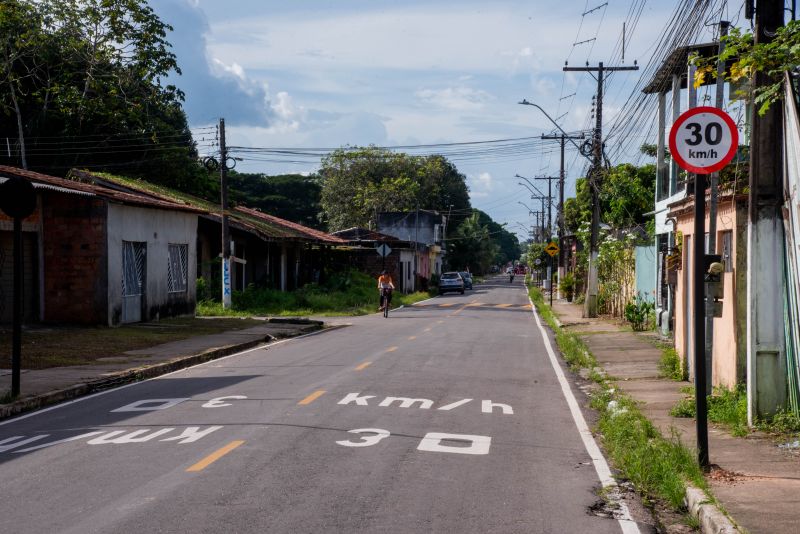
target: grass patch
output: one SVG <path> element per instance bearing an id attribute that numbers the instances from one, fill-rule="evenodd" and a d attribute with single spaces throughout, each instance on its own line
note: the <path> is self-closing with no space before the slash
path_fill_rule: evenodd
<path id="1" fill-rule="evenodd" d="M 724 426 L 735 436 L 742 436 L 747 435 L 749 431 L 747 423 L 747 402 L 745 386 L 741 384 L 732 389 L 722 388 L 714 388 L 714 394 L 707 397 L 708 421 Z M 679 401 L 670 411 L 670 416 L 690 418 L 696 417 L 696 407 L 694 391 L 694 387 L 687 387 L 680 390 L 688 396 Z"/>
<path id="2" fill-rule="evenodd" d="M 245 328 L 263 323 L 262 321 L 237 319 L 199 319 L 190 317 L 164 319 L 156 323 L 141 323 L 116 327 L 46 327 L 24 330 L 22 336 L 22 369 L 41 369 L 55 367 L 98 363 L 99 358 L 122 357 L 126 351 L 141 349 L 168 342 L 186 339 L 197 336 Z M 11 328 L 0 329 L 0 346 L 11 346 Z M 9 364 L 0 364 L 4 367 Z"/>
<path id="3" fill-rule="evenodd" d="M 659 364 L 659 370 L 662 376 L 677 381 L 681 381 L 685 379 L 685 374 L 681 364 L 681 360 L 679 355 L 674 347 L 662 348 L 662 355 Z"/>
<path id="4" fill-rule="evenodd" d="M 773 434 L 788 435 L 800 433 L 800 417 L 792 412 L 782 411 L 773 416 L 770 421 L 760 421 L 756 424 L 759 430 Z"/>
<path id="5" fill-rule="evenodd" d="M 565 359 L 573 367 L 590 368 L 589 378 L 601 386 L 600 391 L 592 394 L 591 406 L 598 411 L 600 417 L 597 429 L 610 460 L 623 476 L 632 482 L 646 503 L 650 504 L 657 500 L 665 502 L 675 510 L 686 515 L 683 502 L 687 481 L 707 491 L 707 486 L 694 453 L 682 444 L 675 430 L 666 439 L 641 412 L 636 403 L 629 397 L 620 393 L 597 368 L 596 360 L 576 334 L 560 328 L 551 310 L 544 302 L 542 293 L 536 288 L 529 288 L 529 293 L 539 313 L 545 321 L 556 333 L 556 341 Z"/>
<path id="6" fill-rule="evenodd" d="M 202 301 L 197 305 L 197 316 L 230 316 L 234 317 L 257 316 L 345 316 L 364 315 L 376 312 L 379 305 L 379 298 L 376 281 L 366 274 L 351 271 L 333 276 L 324 285 L 310 284 L 291 292 L 286 292 L 278 290 L 252 287 L 242 292 L 234 292 L 232 296 L 232 308 L 224 309 L 219 301 Z M 431 297 L 428 292 L 418 292 L 406 295 L 396 291 L 392 299 L 392 308 L 414 303 Z"/>

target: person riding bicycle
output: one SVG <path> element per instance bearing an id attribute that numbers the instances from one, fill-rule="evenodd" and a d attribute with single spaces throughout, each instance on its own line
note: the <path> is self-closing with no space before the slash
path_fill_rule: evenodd
<path id="1" fill-rule="evenodd" d="M 378 278 L 378 282 L 377 286 L 379 291 L 381 306 L 378 311 L 383 311 L 384 305 L 388 307 L 391 302 L 392 294 L 394 287 L 392 276 L 388 274 L 387 270 L 383 270 L 381 274 Z M 386 300 L 385 305 L 383 299 L 385 295 Z"/>

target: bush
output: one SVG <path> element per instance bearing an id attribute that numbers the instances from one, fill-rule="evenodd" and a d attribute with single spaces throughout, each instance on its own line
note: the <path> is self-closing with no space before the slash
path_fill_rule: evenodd
<path id="1" fill-rule="evenodd" d="M 638 294 L 635 299 L 627 303 L 624 310 L 625 319 L 630 322 L 634 331 L 642 331 L 646 330 L 654 317 L 655 305 Z"/>
<path id="2" fill-rule="evenodd" d="M 659 369 L 662 375 L 666 378 L 678 381 L 685 380 L 685 374 L 682 368 L 680 358 L 674 346 L 663 349 L 661 358 L 659 362 Z"/>
<path id="3" fill-rule="evenodd" d="M 572 301 L 574 296 L 575 286 L 575 279 L 573 273 L 567 272 L 563 277 L 560 282 L 560 288 L 564 293 L 568 301 Z"/>

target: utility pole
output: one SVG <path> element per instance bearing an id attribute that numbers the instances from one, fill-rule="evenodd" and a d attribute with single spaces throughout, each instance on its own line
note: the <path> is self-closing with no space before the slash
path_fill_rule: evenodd
<path id="1" fill-rule="evenodd" d="M 713 298 L 706 296 L 706 306 L 705 310 L 706 322 L 705 349 L 706 375 L 706 394 L 710 395 L 712 391 L 712 368 L 711 363 L 713 355 L 714 321 Z M 710 175 L 709 225 L 708 254 L 716 254 L 716 240 L 719 172 L 715 172 Z M 717 73 L 715 97 L 715 107 L 721 110 L 723 106 L 725 61 L 717 60 Z M 722 54 L 725 47 L 724 38 L 728 35 L 729 21 L 719 21 L 719 34 L 718 55 Z"/>
<path id="2" fill-rule="evenodd" d="M 590 244 L 589 267 L 586 301 L 585 315 L 590 318 L 597 317 L 598 277 L 597 273 L 598 243 L 600 219 L 600 197 L 599 199 L 603 158 L 602 125 L 603 85 L 605 72 L 628 71 L 638 70 L 638 66 L 625 66 L 607 67 L 600 61 L 597 67 L 571 67 L 567 66 L 563 67 L 563 71 L 579 71 L 592 73 L 596 72 L 597 88 L 596 102 L 597 106 L 596 113 L 596 123 L 592 138 L 593 150 L 593 160 L 591 169 L 589 173 L 589 182 L 592 199 L 592 217 L 590 233 Z"/>
<path id="3" fill-rule="evenodd" d="M 225 135 L 225 123 L 224 118 L 220 118 L 219 122 L 220 148 L 220 160 L 219 164 L 220 172 L 221 203 L 222 265 L 222 300 L 223 308 L 227 309 L 231 307 L 231 298 L 232 294 L 231 281 L 231 252 L 229 231 L 228 210 L 227 153 Z"/>
<path id="4" fill-rule="evenodd" d="M 547 228 L 545 238 L 545 242 L 549 244 L 552 238 L 552 180 L 559 180 L 559 177 L 548 177 L 534 177 L 535 180 L 548 180 L 547 209 Z M 552 305 L 552 295 L 553 291 L 552 284 L 552 272 L 553 258 L 550 256 L 547 267 L 547 281 L 544 288 L 550 291 L 550 305 Z"/>
<path id="5" fill-rule="evenodd" d="M 783 147 L 782 106 L 775 103 L 762 115 L 757 112 L 757 106 L 752 106 L 751 119 L 747 269 L 747 373 L 748 421 L 751 425 L 757 417 L 769 417 L 786 405 L 787 378 L 783 310 L 785 295 L 783 264 L 785 241 L 782 213 L 783 197 Z M 758 1 L 755 7 L 754 44 L 758 45 L 774 40 L 776 31 L 784 25 L 784 2 Z M 763 72 L 755 71 L 753 85 L 755 89 L 781 81 Z"/>
<path id="6" fill-rule="evenodd" d="M 558 271 L 559 289 L 560 287 L 560 282 L 566 273 L 564 246 L 563 240 L 565 233 L 564 206 L 565 166 L 565 144 L 568 139 L 584 139 L 584 134 L 572 136 L 563 133 L 559 135 L 542 135 L 540 139 L 547 140 L 560 140 L 560 161 L 559 184 L 559 201 L 557 213 L 558 237 L 559 252 L 558 255 Z"/>

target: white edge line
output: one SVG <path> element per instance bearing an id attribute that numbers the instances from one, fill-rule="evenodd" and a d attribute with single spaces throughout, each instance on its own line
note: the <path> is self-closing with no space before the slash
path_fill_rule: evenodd
<path id="1" fill-rule="evenodd" d="M 303 335 L 262 344 L 258 346 L 242 351 L 222 357 L 204 362 L 188 367 L 143 380 L 120 386 L 60 403 L 56 405 L 34 411 L 30 413 L 14 417 L 0 422 L 0 426 L 6 425 L 77 403 L 141 384 L 188 370 L 194 368 L 217 362 L 254 351 L 281 344 L 294 340 L 320 334 L 340 327 L 331 327 Z"/>
<path id="2" fill-rule="evenodd" d="M 542 335 L 544 344 L 551 364 L 559 381 L 562 391 L 587 452 L 590 456 L 597 474 L 604 488 L 616 488 L 617 484 L 611 473 L 609 466 L 598 446 L 587 424 L 575 397 L 555 354 L 546 331 L 543 326 L 530 295 L 529 300 L 536 323 Z M 618 503 L 622 517 L 617 519 L 624 534 L 636 534 L 640 533 L 638 526 L 632 519 L 626 503 L 620 500 Z"/>

